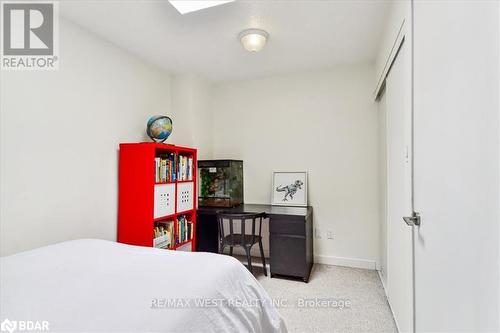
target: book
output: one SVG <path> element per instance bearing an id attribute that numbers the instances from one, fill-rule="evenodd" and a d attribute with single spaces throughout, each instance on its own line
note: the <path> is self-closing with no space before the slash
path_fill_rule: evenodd
<path id="1" fill-rule="evenodd" d="M 187 168 L 188 180 L 193 180 L 193 158 L 191 157 L 188 158 Z"/>
<path id="2" fill-rule="evenodd" d="M 185 237 L 189 240 L 191 240 L 193 237 L 193 230 L 192 226 L 193 226 L 192 222 L 188 222 L 187 225 L 187 237 Z"/>
<path id="3" fill-rule="evenodd" d="M 156 157 L 155 160 L 155 182 L 160 182 L 160 174 L 159 172 L 161 160 L 160 157 Z"/>
<path id="4" fill-rule="evenodd" d="M 160 180 L 162 182 L 166 182 L 167 180 L 167 160 L 165 159 L 161 159 Z"/>
<path id="5" fill-rule="evenodd" d="M 178 169 L 177 159 L 175 155 L 176 154 L 172 154 L 171 156 L 172 160 L 172 181 L 176 181 L 178 179 L 177 174 L 177 167 Z"/>

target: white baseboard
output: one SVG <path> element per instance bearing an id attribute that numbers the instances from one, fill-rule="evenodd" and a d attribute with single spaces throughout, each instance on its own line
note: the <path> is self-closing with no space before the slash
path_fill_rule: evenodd
<path id="1" fill-rule="evenodd" d="M 314 255 L 314 262 L 320 264 L 333 265 L 365 269 L 376 270 L 376 260 L 370 260 L 355 258 L 349 258 L 332 256 L 318 255 Z"/>
<path id="2" fill-rule="evenodd" d="M 377 270 L 378 275 L 385 293 L 385 294 L 388 299 L 388 295 L 386 287 L 384 282 L 384 278 L 383 278 L 380 270 Z"/>
<path id="3" fill-rule="evenodd" d="M 401 329 L 400 331 L 399 326 L 393 311 L 391 304 L 389 300 L 388 293 L 386 287 L 385 283 L 384 285 L 384 280 L 381 275 L 380 270 L 378 270 L 378 274 L 386 296 L 387 302 L 389 307 L 394 321 L 397 329 L 397 332 L 401 332 Z"/>

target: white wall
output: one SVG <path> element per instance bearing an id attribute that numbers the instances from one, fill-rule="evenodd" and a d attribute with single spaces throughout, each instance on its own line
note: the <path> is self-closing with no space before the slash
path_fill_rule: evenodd
<path id="1" fill-rule="evenodd" d="M 309 203 L 314 209 L 314 225 L 322 232 L 322 238 L 314 240 L 316 262 L 344 264 L 374 269 L 379 253 L 378 156 L 376 103 L 372 99 L 374 71 L 372 66 L 367 64 L 333 68 L 325 70 L 273 77 L 247 81 L 218 84 L 213 87 L 214 140 L 213 145 L 213 158 L 232 158 L 244 160 L 245 203 L 270 203 L 271 185 L 271 173 L 276 170 L 305 170 L 309 172 Z M 334 232 L 334 240 L 326 240 L 327 229 Z"/>
<path id="2" fill-rule="evenodd" d="M 0 72 L 1 144 L 0 192 L 1 198 L 0 223 L 0 252 L 5 255 L 47 244 L 75 238 L 92 237 L 114 240 L 116 236 L 117 198 L 117 152 L 119 142 L 145 141 L 144 130 L 148 116 L 156 114 L 171 114 L 170 85 L 169 75 L 158 68 L 152 67 L 65 20 L 61 20 L 60 31 L 60 70 L 52 72 Z"/>
<path id="3" fill-rule="evenodd" d="M 499 199 L 499 45 L 499 1 L 415 1 L 415 204 L 422 217 L 422 224 L 416 235 L 416 327 L 418 332 L 439 331 L 500 332 L 499 315 Z"/>
<path id="4" fill-rule="evenodd" d="M 172 109 L 175 115 L 173 122 L 173 132 L 168 141 L 174 144 L 198 148 L 198 159 L 208 159 L 212 158 L 212 113 L 210 108 L 211 96 L 211 84 L 202 78 L 189 74 L 184 75 L 177 75 L 172 78 L 171 88 L 172 100 Z"/>

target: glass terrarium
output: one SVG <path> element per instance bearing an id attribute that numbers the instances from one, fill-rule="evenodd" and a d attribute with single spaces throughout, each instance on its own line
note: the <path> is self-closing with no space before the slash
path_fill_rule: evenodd
<path id="1" fill-rule="evenodd" d="M 199 184 L 199 206 L 229 207 L 233 207 L 243 203 L 243 161 L 235 160 L 198 160 Z"/>

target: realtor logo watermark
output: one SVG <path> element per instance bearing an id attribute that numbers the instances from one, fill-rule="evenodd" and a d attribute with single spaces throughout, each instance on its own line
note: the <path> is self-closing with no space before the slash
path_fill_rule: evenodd
<path id="1" fill-rule="evenodd" d="M 54 1 L 46 1 L 42 2 L 1 2 L 1 12 L 0 16 L 2 21 L 1 28 L 1 57 L 0 65 L 2 70 L 57 70 L 59 61 L 59 41 L 58 2 Z"/>
<path id="2" fill-rule="evenodd" d="M 1 332 L 7 332 L 11 333 L 16 332 L 27 332 L 34 331 L 36 332 L 49 331 L 49 321 L 25 321 L 27 320 L 15 321 L 6 319 L 1 322 L 0 327 Z"/>

